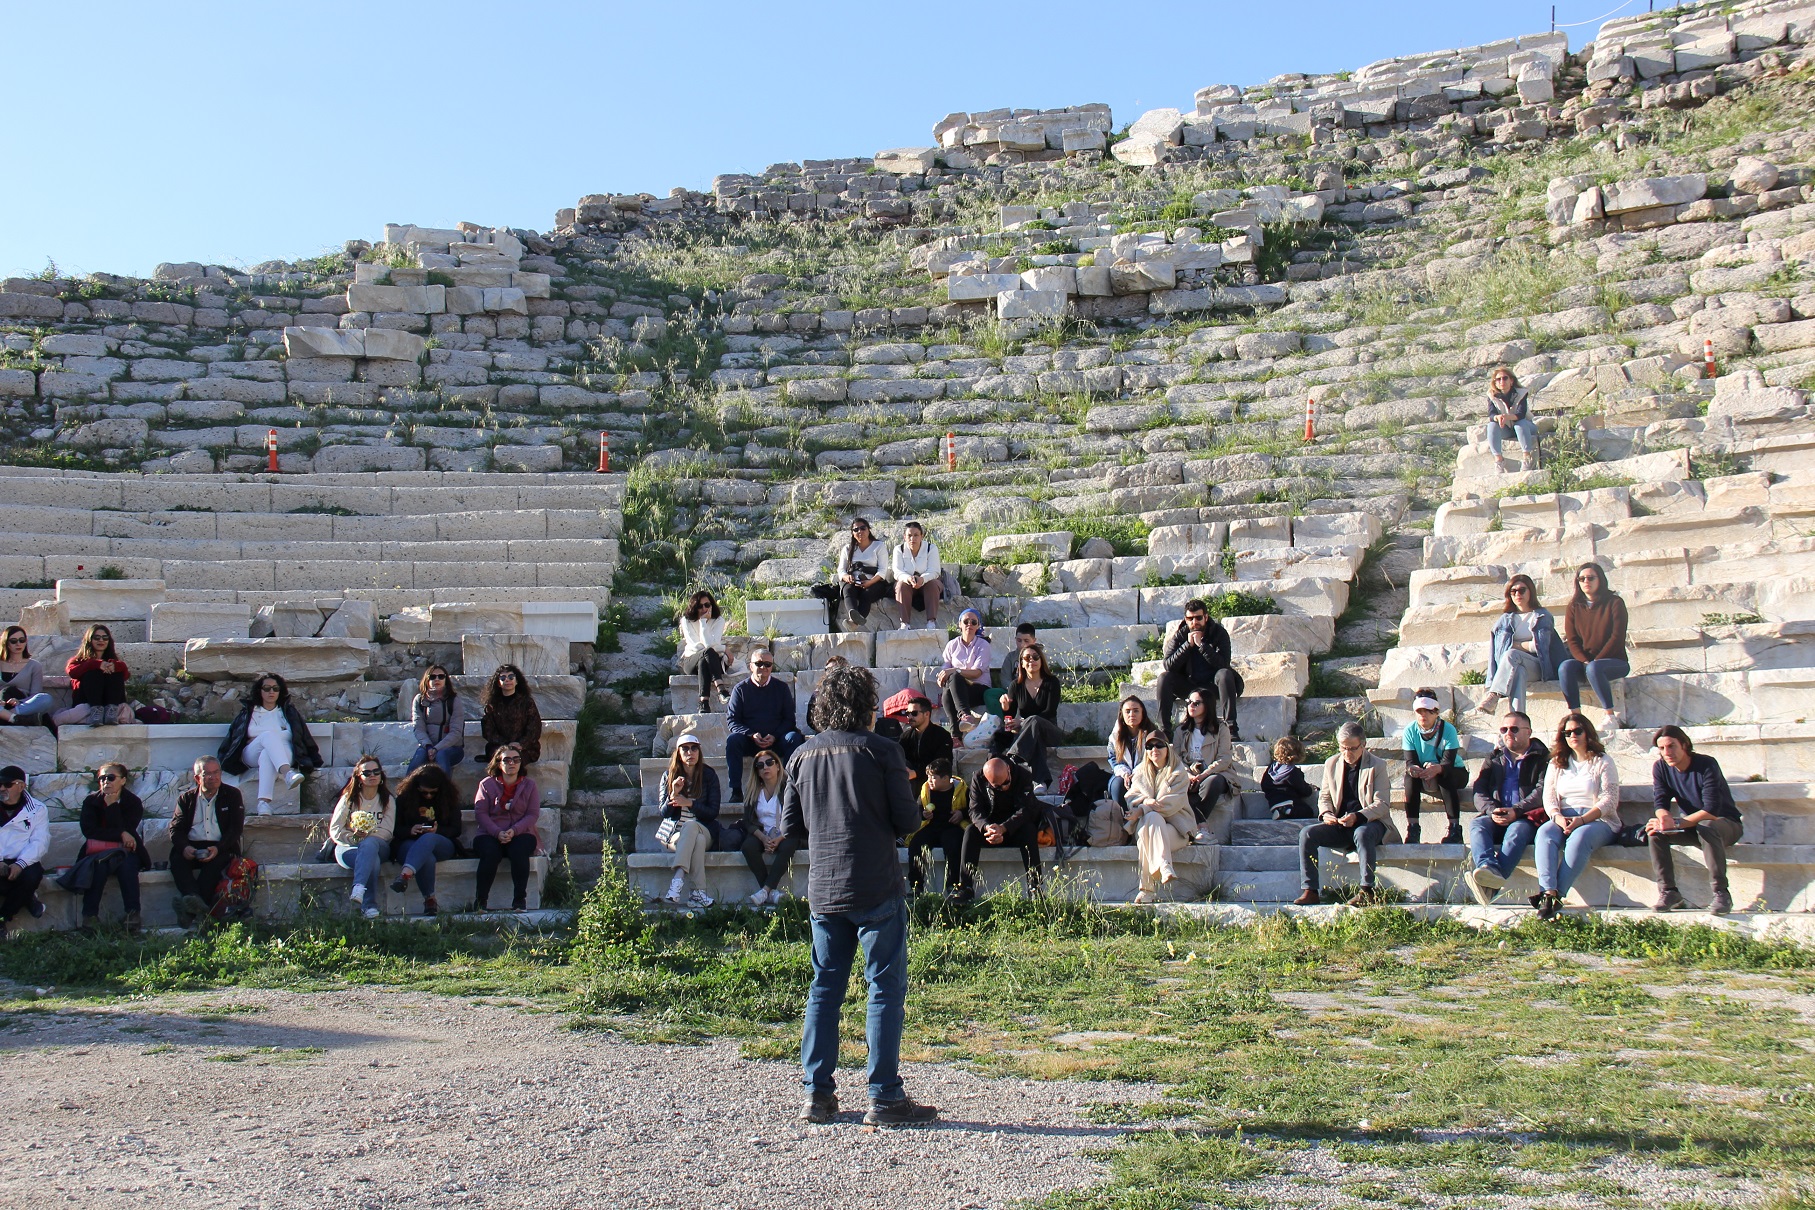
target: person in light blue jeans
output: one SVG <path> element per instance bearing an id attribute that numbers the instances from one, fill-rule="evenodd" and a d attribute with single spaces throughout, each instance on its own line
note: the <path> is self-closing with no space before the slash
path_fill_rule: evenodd
<path id="1" fill-rule="evenodd" d="M 1488 398 L 1487 440 L 1496 460 L 1497 470 L 1504 475 L 1510 471 L 1503 453 L 1505 434 L 1510 431 L 1516 436 L 1521 452 L 1521 471 L 1538 470 L 1538 434 L 1533 420 L 1529 418 L 1527 392 L 1519 383 L 1511 368 L 1503 364 L 1495 367 L 1492 373 Z"/>
<path id="2" fill-rule="evenodd" d="M 353 872 L 352 898 L 367 919 L 378 917 L 377 894 L 380 863 L 390 855 L 397 823 L 396 802 L 391 795 L 381 761 L 373 754 L 360 756 L 330 818 L 329 827 L 336 863 Z"/>
<path id="3" fill-rule="evenodd" d="M 30 656 L 28 633 L 21 627 L 15 625 L 4 628 L 4 649 L 0 651 L 0 723 L 21 725 L 46 722 L 45 716 L 54 709 L 54 701 L 51 695 L 43 690 L 43 671 L 39 662 Z"/>
<path id="4" fill-rule="evenodd" d="M 1544 784 L 1543 805 L 1549 820 L 1537 830 L 1535 860 L 1541 890 L 1530 899 L 1540 918 L 1549 921 L 1559 912 L 1562 902 L 1600 848 L 1611 842 L 1620 826 L 1618 775 L 1586 715 L 1572 711 L 1560 722 Z"/>

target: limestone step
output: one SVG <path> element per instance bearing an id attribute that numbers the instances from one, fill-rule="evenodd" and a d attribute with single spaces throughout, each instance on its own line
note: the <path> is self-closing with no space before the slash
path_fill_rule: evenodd
<path id="1" fill-rule="evenodd" d="M 331 863 L 274 863 L 262 865 L 253 907 L 256 917 L 277 921 L 293 918 L 304 910 L 324 910 L 337 915 L 359 911 L 347 896 L 351 886 L 351 872 Z M 79 926 L 81 895 L 65 892 L 48 876 L 38 889 L 48 911 L 37 921 L 21 912 L 8 926 L 23 931 L 69 930 Z M 170 928 L 178 924 L 172 901 L 176 894 L 169 871 L 153 870 L 139 874 L 142 922 L 145 928 Z M 444 911 L 459 911 L 473 899 L 478 860 L 467 858 L 438 862 L 436 896 Z M 422 896 L 414 885 L 401 895 L 388 889 L 397 867 L 386 862 L 377 892 L 378 907 L 385 918 L 419 914 Z M 549 862 L 547 855 L 532 857 L 527 892 L 527 908 L 538 911 Z M 118 889 L 110 880 L 101 902 L 100 920 L 104 924 L 117 923 L 123 915 Z M 504 863 L 491 889 L 491 906 L 508 905 L 512 891 L 508 863 Z"/>
<path id="2" fill-rule="evenodd" d="M 1685 727 L 1697 751 L 1719 759 L 1730 785 L 1755 777 L 1769 782 L 1805 782 L 1815 778 L 1815 725 L 1797 722 Z M 1655 753 L 1651 743 L 1654 732 L 1651 728 L 1613 730 L 1600 737 L 1622 780 L 1649 785 Z M 1369 739 L 1369 748 L 1390 761 L 1402 757 L 1398 734 Z M 1471 760 L 1488 755 L 1492 748 L 1481 737 L 1463 737 L 1463 756 Z"/>
<path id="3" fill-rule="evenodd" d="M 1809 718 L 1815 698 L 1815 667 L 1720 673 L 1662 673 L 1630 676 L 1615 682 L 1614 707 L 1629 728 L 1653 728 L 1667 724 L 1698 726 L 1729 724 L 1795 724 Z M 1481 686 L 1458 686 L 1438 696 L 1446 710 L 1454 710 L 1458 730 L 1491 738 L 1497 725 L 1498 709 L 1491 716 L 1474 710 L 1487 694 Z M 1542 682 L 1528 693 L 1527 710 L 1540 734 L 1549 737 L 1568 709 L 1556 682 Z M 1401 728 L 1413 718 L 1411 690 L 1370 691 L 1369 698 L 1385 726 Z M 1584 686 L 1583 703 L 1591 707 L 1599 705 L 1591 690 Z"/>
<path id="4" fill-rule="evenodd" d="M 1047 893 L 1111 902 L 1129 902 L 1138 889 L 1138 865 L 1133 846 L 1069 850 L 1065 863 L 1055 863 L 1054 849 L 1041 849 L 1042 872 Z M 707 855 L 704 889 L 721 903 L 737 904 L 747 899 L 758 885 L 740 853 L 714 853 Z M 1216 880 L 1218 849 L 1214 846 L 1188 846 L 1172 855 L 1178 879 L 1167 887 L 1168 898 L 1202 898 Z M 636 852 L 625 858 L 632 883 L 648 900 L 664 895 L 673 873 L 672 855 L 665 852 Z M 991 850 L 983 853 L 979 862 L 978 893 L 987 893 L 1013 886 L 1026 887 L 1019 850 Z M 784 892 L 801 898 L 806 896 L 811 857 L 810 852 L 796 853 L 783 885 Z M 938 856 L 927 885 L 933 891 L 943 891 L 946 884 L 943 856 Z M 905 872 L 906 850 L 900 848 L 899 855 Z"/>
<path id="5" fill-rule="evenodd" d="M 58 568 L 71 559 L 93 566 L 111 564 L 126 568 L 153 562 L 185 561 L 231 563 L 264 561 L 298 563 L 381 561 L 411 563 L 531 564 L 544 562 L 616 564 L 620 555 L 617 537 L 503 538 L 424 538 L 320 539 L 271 536 L 251 539 L 192 538 L 176 536 L 90 536 L 20 531 L 19 546 L 32 552 L 31 556 L 0 556 L 0 573 L 8 582 L 35 578 L 53 564 Z"/>
<path id="6" fill-rule="evenodd" d="M 434 511 L 421 514 L 344 515 L 324 512 L 198 511 L 184 510 L 95 511 L 76 507 L 0 504 L 0 527 L 23 534 L 204 541 L 425 542 L 618 538 L 622 516 L 612 509 L 510 508 Z"/>
<path id="7" fill-rule="evenodd" d="M 1729 848 L 1729 879 L 1736 906 L 1742 910 L 1815 911 L 1815 846 L 1757 844 L 1742 842 Z M 1398 888 L 1413 900 L 1428 902 L 1473 902 L 1461 875 L 1469 865 L 1466 848 L 1459 845 L 1386 845 L 1379 850 L 1378 882 Z M 1219 859 L 1227 874 L 1219 879 L 1221 899 L 1286 902 L 1299 893 L 1296 846 L 1225 847 Z M 1579 906 L 1647 907 L 1656 900 L 1656 890 L 1646 849 L 1608 846 L 1597 851 L 1593 863 L 1572 892 L 1571 901 Z M 1710 892 L 1705 864 L 1699 849 L 1679 845 L 1673 854 L 1680 887 L 1691 902 L 1707 904 Z M 1359 866 L 1345 860 L 1346 855 L 1320 851 L 1320 880 L 1326 885 L 1357 882 Z M 1497 902 L 1517 905 L 1538 889 L 1529 851 Z"/>
<path id="8" fill-rule="evenodd" d="M 538 508 L 620 510 L 624 484 L 623 476 L 549 473 L 493 474 L 458 472 L 379 472 L 343 475 L 157 475 L 63 472 L 44 475 L 0 475 L 0 503 L 100 510 L 203 509 L 234 512 L 285 513 L 335 508 L 372 516 L 426 514 L 482 510 Z"/>
<path id="9" fill-rule="evenodd" d="M 233 590 L 252 593 L 301 592 L 324 596 L 362 595 L 355 590 L 458 590 L 442 599 L 472 601 L 472 589 L 518 587 L 580 589 L 553 598 L 608 601 L 608 588 L 617 567 L 615 556 L 601 560 L 508 562 L 495 556 L 477 561 L 409 559 L 381 563 L 371 559 L 312 558 L 293 560 L 265 558 L 149 558 L 103 555 L 0 555 L 0 579 L 7 583 L 55 581 L 94 573 L 98 565 L 115 567 L 132 579 L 163 580 L 170 590 Z M 426 603 L 412 598 L 402 604 Z"/>
<path id="10" fill-rule="evenodd" d="M 1668 673 L 1694 674 L 1788 670 L 1815 667 L 1815 619 L 1737 624 L 1714 624 L 1628 629 L 1627 647 L 1633 675 Z M 1485 636 L 1462 642 L 1427 644 L 1403 644 L 1388 653 L 1381 669 L 1381 690 L 1460 684 L 1462 674 L 1472 671 L 1485 677 L 1490 645 Z M 1490 616 L 1479 636 L 1490 634 L 1493 621 Z"/>

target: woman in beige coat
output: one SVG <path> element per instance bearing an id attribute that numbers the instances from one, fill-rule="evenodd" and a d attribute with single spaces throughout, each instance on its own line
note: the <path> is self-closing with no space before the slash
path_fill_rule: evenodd
<path id="1" fill-rule="evenodd" d="M 1143 742 L 1143 759 L 1136 767 L 1126 791 L 1128 829 L 1135 838 L 1139 864 L 1139 888 L 1134 903 L 1147 904 L 1155 902 L 1155 888 L 1176 878 L 1171 854 L 1186 845 L 1197 824 L 1188 799 L 1189 774 L 1174 760 L 1170 744 L 1162 732 L 1150 733 Z"/>

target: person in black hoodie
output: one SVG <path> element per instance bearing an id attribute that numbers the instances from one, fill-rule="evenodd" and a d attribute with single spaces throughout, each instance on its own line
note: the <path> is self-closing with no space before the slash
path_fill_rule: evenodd
<path id="1" fill-rule="evenodd" d="M 408 775 L 396 790 L 397 814 L 391 857 L 402 867 L 390 887 L 394 893 L 405 893 L 414 876 L 423 899 L 423 915 L 431 917 L 439 913 L 435 893 L 437 861 L 452 859 L 461 853 L 462 809 L 458 791 L 450 775 L 432 760 Z"/>
<path id="2" fill-rule="evenodd" d="M 1038 894 L 1042 880 L 1038 837 L 1042 808 L 1034 792 L 1032 775 L 1023 765 L 996 756 L 985 763 L 982 774 L 970 788 L 969 813 L 973 826 L 964 832 L 958 886 L 951 896 L 954 902 L 965 903 L 974 899 L 977 864 L 984 847 L 1018 847 L 1021 851 L 1031 893 Z"/>
<path id="3" fill-rule="evenodd" d="M 125 765 L 109 761 L 97 770 L 97 790 L 84 800 L 80 815 L 80 829 L 84 838 L 81 859 L 92 859 L 92 877 L 83 892 L 82 929 L 91 932 L 97 925 L 100 902 L 109 872 L 115 876 L 120 889 L 126 929 L 136 936 L 141 926 L 139 872 L 149 864 L 139 830 L 143 815 L 143 802 L 125 786 L 130 776 Z"/>
<path id="4" fill-rule="evenodd" d="M 1542 794 L 1549 752 L 1545 744 L 1534 736 L 1528 714 L 1510 710 L 1501 716 L 1497 748 L 1483 763 L 1472 785 L 1476 816 L 1466 829 L 1473 867 L 1463 876 L 1473 895 L 1482 906 L 1489 905 L 1535 837 L 1538 826 L 1544 821 Z"/>
<path id="5" fill-rule="evenodd" d="M 955 750 L 951 733 L 932 720 L 932 704 L 922 696 L 916 696 L 901 712 L 906 722 L 899 739 L 907 762 L 912 792 L 917 798 L 926 785 L 927 770 L 932 763 L 941 760 L 950 761 Z"/>
<path id="6" fill-rule="evenodd" d="M 1238 700 L 1246 687 L 1240 674 L 1232 666 L 1232 642 L 1226 629 L 1210 615 L 1207 602 L 1195 598 L 1185 603 L 1183 618 L 1168 629 L 1162 649 L 1162 672 L 1158 684 L 1160 728 L 1169 733 L 1173 727 L 1172 704 L 1197 689 L 1214 698 L 1217 716 L 1230 727 L 1232 741 L 1240 739 L 1237 722 Z"/>

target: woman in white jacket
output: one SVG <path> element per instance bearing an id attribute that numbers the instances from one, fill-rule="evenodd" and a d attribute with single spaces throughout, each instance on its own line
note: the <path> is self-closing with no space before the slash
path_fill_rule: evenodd
<path id="1" fill-rule="evenodd" d="M 1153 904 L 1156 887 L 1172 881 L 1176 878 L 1171 854 L 1186 845 L 1197 826 L 1188 798 L 1189 776 L 1175 759 L 1165 733 L 1155 730 L 1143 741 L 1143 759 L 1136 767 L 1126 791 L 1126 822 L 1138 848 L 1139 888 L 1134 903 Z"/>
<path id="2" fill-rule="evenodd" d="M 709 712 L 712 692 L 716 687 L 721 697 L 725 696 L 721 681 L 727 665 L 724 640 L 726 623 L 715 597 L 709 590 L 701 589 L 693 594 L 678 619 L 681 641 L 679 664 L 683 675 L 697 673 L 699 677 L 699 709 L 701 713 Z"/>
<path id="3" fill-rule="evenodd" d="M 1559 912 L 1564 897 L 1590 864 L 1595 851 L 1612 841 L 1620 826 L 1618 774 L 1588 718 L 1579 712 L 1570 712 L 1559 724 L 1543 789 L 1543 805 L 1549 820 L 1536 832 L 1535 859 L 1541 891 L 1529 899 L 1541 919 L 1550 920 Z"/>
<path id="4" fill-rule="evenodd" d="M 900 630 L 910 629 L 913 611 L 920 608 L 926 615 L 926 629 L 938 630 L 938 613 L 942 590 L 942 568 L 938 548 L 927 540 L 922 525 L 915 520 L 905 525 L 902 542 L 894 550 L 892 561 L 892 574 L 901 617 Z"/>

